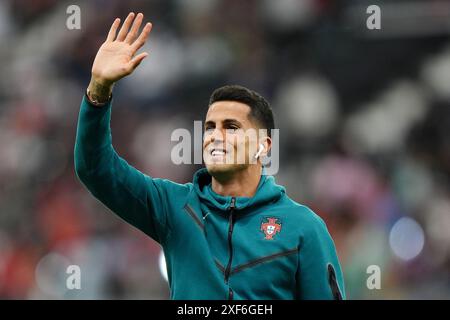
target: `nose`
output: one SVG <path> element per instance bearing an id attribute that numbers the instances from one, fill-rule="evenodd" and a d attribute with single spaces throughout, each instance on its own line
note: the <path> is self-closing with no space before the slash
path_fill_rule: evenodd
<path id="1" fill-rule="evenodd" d="M 223 134 L 221 130 L 217 128 L 215 128 L 212 133 L 211 136 L 211 142 L 222 143 L 224 141 L 223 136 Z"/>

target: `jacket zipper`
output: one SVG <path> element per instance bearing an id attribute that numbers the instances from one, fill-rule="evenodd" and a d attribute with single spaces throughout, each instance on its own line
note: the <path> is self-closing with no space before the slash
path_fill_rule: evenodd
<path id="1" fill-rule="evenodd" d="M 229 254 L 229 258 L 227 266 L 225 270 L 225 283 L 228 284 L 231 268 L 233 255 L 232 240 L 232 235 L 234 224 L 234 219 L 235 201 L 235 197 L 232 197 L 231 202 L 229 209 L 230 210 L 229 217 L 228 241 Z M 229 286 L 229 290 L 228 299 L 231 300 L 233 299 L 233 292 L 231 288 Z"/>

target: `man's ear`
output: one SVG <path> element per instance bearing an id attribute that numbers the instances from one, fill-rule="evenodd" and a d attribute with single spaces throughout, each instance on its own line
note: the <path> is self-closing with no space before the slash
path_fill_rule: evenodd
<path id="1" fill-rule="evenodd" d="M 266 136 L 261 139 L 260 144 L 262 144 L 264 146 L 264 150 L 261 152 L 261 156 L 267 156 L 272 146 L 272 141 L 270 137 L 268 136 Z"/>

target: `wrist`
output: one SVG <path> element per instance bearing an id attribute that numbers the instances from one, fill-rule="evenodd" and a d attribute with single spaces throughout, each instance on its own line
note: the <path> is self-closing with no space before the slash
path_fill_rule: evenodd
<path id="1" fill-rule="evenodd" d="M 112 87 L 114 83 L 115 82 L 104 78 L 96 73 L 92 72 L 91 75 L 91 82 L 104 87 Z"/>
<path id="2" fill-rule="evenodd" d="M 108 102 L 111 98 L 112 96 L 112 92 L 114 84 L 105 82 L 92 77 L 86 92 L 89 99 L 94 105 L 99 105 L 99 106 L 103 105 Z"/>

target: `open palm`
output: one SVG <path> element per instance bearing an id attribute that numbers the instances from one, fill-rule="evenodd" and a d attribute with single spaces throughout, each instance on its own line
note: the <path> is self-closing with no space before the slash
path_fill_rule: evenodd
<path id="1" fill-rule="evenodd" d="M 106 40 L 102 45 L 96 55 L 92 68 L 92 74 L 98 82 L 105 84 L 111 84 L 130 74 L 142 61 L 149 54 L 145 52 L 136 55 L 136 53 L 145 43 L 152 27 L 151 23 L 146 24 L 138 36 L 139 29 L 143 20 L 143 16 L 140 12 L 137 16 L 131 12 L 127 17 L 118 33 L 117 32 L 120 22 L 119 18 L 115 19 L 111 27 Z"/>

